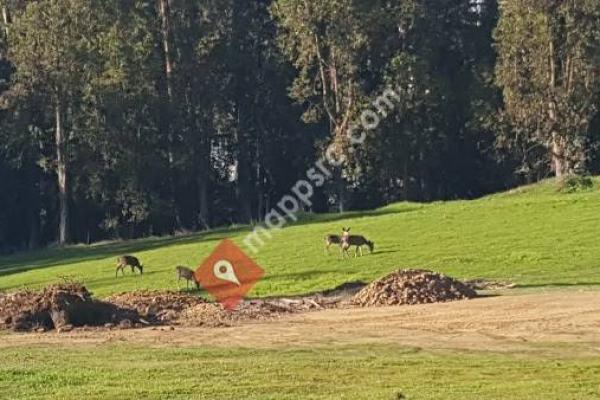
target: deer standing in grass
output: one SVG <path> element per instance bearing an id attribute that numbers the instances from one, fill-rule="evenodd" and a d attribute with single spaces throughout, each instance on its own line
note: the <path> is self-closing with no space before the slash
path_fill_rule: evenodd
<path id="1" fill-rule="evenodd" d="M 348 251 L 351 246 L 355 246 L 355 252 L 354 254 L 355 258 L 358 257 L 358 252 L 362 258 L 363 254 L 362 247 L 367 246 L 372 254 L 374 250 L 374 243 L 361 235 L 349 235 L 350 228 L 343 228 L 342 241 L 341 247 L 343 256 L 349 256 Z"/>
<path id="2" fill-rule="evenodd" d="M 342 241 L 342 239 L 340 235 L 333 234 L 329 234 L 325 236 L 325 248 L 326 254 L 330 255 L 330 246 L 334 244 L 341 245 Z"/>
<path id="3" fill-rule="evenodd" d="M 342 226 L 342 231 L 340 247 L 340 252 L 343 259 L 345 257 L 344 256 L 347 252 L 347 248 L 349 248 L 349 244 L 348 243 L 350 235 L 350 227 L 346 228 Z"/>
<path id="4" fill-rule="evenodd" d="M 116 277 L 118 277 L 118 272 L 121 271 L 124 277 L 124 269 L 129 266 L 131 269 L 132 273 L 134 273 L 136 268 L 138 269 L 141 275 L 143 275 L 143 266 L 137 258 L 129 255 L 125 255 L 118 258 L 117 261 L 116 273 Z"/>
<path id="5" fill-rule="evenodd" d="M 186 288 L 189 289 L 189 283 L 192 282 L 196 285 L 197 290 L 200 290 L 200 285 L 196 278 L 195 279 L 194 271 L 186 267 L 182 266 L 177 266 L 176 268 L 178 279 L 180 282 L 182 278 L 186 280 Z"/>

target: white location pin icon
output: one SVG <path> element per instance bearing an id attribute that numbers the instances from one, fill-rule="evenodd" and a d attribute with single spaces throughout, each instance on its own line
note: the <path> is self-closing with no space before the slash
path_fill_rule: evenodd
<path id="1" fill-rule="evenodd" d="M 235 273 L 233 266 L 229 261 L 225 260 L 220 260 L 215 263 L 213 267 L 213 271 L 216 278 L 233 283 L 239 286 L 242 286 L 238 279 Z"/>

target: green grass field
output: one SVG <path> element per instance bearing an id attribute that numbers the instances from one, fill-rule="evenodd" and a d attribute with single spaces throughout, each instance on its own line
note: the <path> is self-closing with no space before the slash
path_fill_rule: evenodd
<path id="1" fill-rule="evenodd" d="M 600 285 L 600 190 L 591 190 L 573 194 L 558 193 L 553 181 L 477 200 L 427 204 L 399 203 L 371 212 L 310 217 L 279 231 L 254 258 L 266 271 L 266 276 L 254 289 L 252 296 L 291 295 L 331 288 L 345 282 L 359 280 L 370 281 L 397 268 L 414 267 L 433 269 L 460 278 L 482 278 L 510 280 L 524 287 L 594 285 Z M 178 264 L 198 266 L 222 238 L 229 237 L 240 244 L 250 228 L 241 227 L 179 237 L 153 238 L 135 241 L 52 249 L 0 258 L 0 290 L 6 291 L 26 287 L 38 287 L 67 277 L 81 281 L 98 296 L 139 289 L 177 289 L 174 268 Z M 364 234 L 376 243 L 375 253 L 358 259 L 342 260 L 334 248 L 331 256 L 324 255 L 323 238 L 325 234 L 339 232 L 342 226 L 350 226 L 353 233 Z M 138 255 L 147 269 L 143 278 L 130 275 L 115 280 L 114 272 L 116 256 L 127 253 Z"/>
<path id="2" fill-rule="evenodd" d="M 600 399 L 600 359 L 572 351 L 569 343 L 553 344 L 563 349 L 564 358 L 538 351 L 500 354 L 489 352 L 439 351 L 379 344 L 369 346 L 363 342 L 351 347 L 333 344 L 316 348 L 297 347 L 292 339 L 287 347 L 268 349 L 209 347 L 180 347 L 158 342 L 156 348 L 117 341 L 101 344 L 70 343 L 67 339 L 62 344 L 0 347 L 0 399 L 299 399 L 497 399 Z M 530 289 L 600 285 L 600 190 L 591 190 L 573 194 L 559 194 L 551 181 L 478 200 L 428 204 L 399 203 L 371 212 L 309 217 L 282 230 L 254 258 L 268 273 L 251 294 L 255 296 L 290 295 L 331 288 L 347 281 L 371 280 L 398 268 L 418 267 L 437 270 L 461 278 L 485 278 L 511 281 Z M 52 249 L 0 258 L 0 292 L 27 287 L 40 287 L 67 277 L 84 282 L 97 296 L 139 289 L 177 289 L 174 268 L 177 264 L 198 265 L 223 238 L 229 237 L 240 244 L 250 228 L 245 227 L 193 235 Z M 323 235 L 340 231 L 343 225 L 376 241 L 376 253 L 356 259 L 343 260 L 333 251 L 331 257 L 324 254 Z M 114 279 L 115 257 L 125 253 L 136 254 L 146 265 L 146 274 Z"/>
<path id="3" fill-rule="evenodd" d="M 107 345 L 100 348 L 81 347 L 73 349 L 61 348 L 13 348 L 2 351 L 3 361 L 0 365 L 0 398 L 5 399 L 215 399 L 402 399 L 400 393 L 410 400 L 429 399 L 459 400 L 470 399 L 571 399 L 592 399 L 600 397 L 600 360 L 591 358 L 554 360 L 525 356 L 467 353 L 431 353 L 410 348 L 361 346 L 355 347 L 276 350 L 179 348 L 126 348 L 122 345 Z"/>

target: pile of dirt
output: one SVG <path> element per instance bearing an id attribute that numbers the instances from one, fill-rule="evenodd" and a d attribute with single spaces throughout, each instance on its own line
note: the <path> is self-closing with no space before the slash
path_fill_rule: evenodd
<path id="1" fill-rule="evenodd" d="M 449 277 L 428 270 L 400 270 L 371 283 L 352 298 L 351 304 L 363 307 L 393 305 L 410 305 L 443 302 L 474 298 L 477 294 L 473 289 L 462 283 Z"/>
<path id="2" fill-rule="evenodd" d="M 211 327 L 222 326 L 230 326 L 248 321 L 259 321 L 275 319 L 284 315 L 336 307 L 344 297 L 339 290 L 330 294 L 322 293 L 304 297 L 248 300 L 242 301 L 234 311 L 225 310 L 221 304 L 211 302 L 193 295 L 177 292 L 139 291 L 114 295 L 103 301 L 95 300 L 85 287 L 79 284 L 61 284 L 50 286 L 40 291 L 21 291 L 10 294 L 0 295 L 0 329 L 9 329 L 23 331 L 43 331 L 55 329 L 65 331 L 78 327 L 88 328 L 115 329 L 162 325 L 205 326 Z"/>
<path id="3" fill-rule="evenodd" d="M 340 307 L 403 304 L 430 303 L 475 297 L 474 290 L 452 279 L 427 271 L 407 271 L 397 272 L 367 286 L 361 282 L 352 282 L 327 291 L 305 296 L 286 298 L 255 299 L 242 301 L 233 311 L 227 310 L 221 305 L 190 294 L 175 292 L 139 291 L 114 295 L 103 301 L 95 300 L 85 287 L 79 284 L 62 284 L 50 286 L 40 291 L 22 291 L 10 294 L 0 294 L 0 329 L 10 329 L 23 331 L 70 330 L 75 327 L 113 329 L 166 325 L 220 327 L 237 325 L 241 323 L 271 320 L 293 314 Z"/>
<path id="4" fill-rule="evenodd" d="M 245 304 L 240 304 L 235 310 L 231 311 L 225 309 L 218 303 L 204 303 L 189 308 L 183 311 L 179 316 L 177 320 L 178 324 L 186 326 L 204 326 L 209 327 L 232 326 L 238 323 L 250 320 L 264 320 L 271 319 L 274 317 L 268 312 L 260 308 L 253 310 L 247 308 Z"/>
<path id="5" fill-rule="evenodd" d="M 102 326 L 108 324 L 125 328 L 132 327 L 139 322 L 139 317 L 135 311 L 120 308 L 110 304 L 94 300 L 91 295 L 84 286 L 74 283 L 65 283 L 49 286 L 40 291 L 24 290 L 9 294 L 0 295 L 0 329 L 11 329 L 17 331 L 43 331 L 55 329 L 64 331 L 81 326 Z"/>
<path id="6" fill-rule="evenodd" d="M 189 308 L 183 312 L 177 322 L 182 325 L 191 326 L 204 326 L 211 327 L 230 326 L 249 321 L 256 322 L 276 319 L 286 315 L 328 308 L 332 308 L 337 303 L 326 297 L 314 296 L 293 298 L 261 299 L 243 301 L 232 311 L 225 310 L 219 303 L 206 303 L 197 305 Z"/>
<path id="7" fill-rule="evenodd" d="M 213 305 L 201 298 L 183 293 L 168 291 L 164 292 L 154 291 L 136 291 L 138 292 L 123 293 L 109 297 L 106 301 L 120 307 L 135 310 L 148 324 L 170 324 L 178 321 L 182 312 L 197 306 L 206 306 Z"/>
<path id="8" fill-rule="evenodd" d="M 172 325 L 216 327 L 223 326 L 231 326 L 242 322 L 271 320 L 290 314 L 335 307 L 343 299 L 339 292 L 292 298 L 255 299 L 242 301 L 233 311 L 227 310 L 219 303 L 215 303 L 192 295 L 176 292 L 138 291 L 112 296 L 105 300 L 120 307 L 136 310 L 144 322 L 153 325 Z"/>

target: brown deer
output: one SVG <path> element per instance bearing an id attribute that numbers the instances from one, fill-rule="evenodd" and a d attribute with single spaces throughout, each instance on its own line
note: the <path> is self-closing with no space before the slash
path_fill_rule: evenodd
<path id="1" fill-rule="evenodd" d="M 195 279 L 194 271 L 184 266 L 178 266 L 177 265 L 176 270 L 179 282 L 182 278 L 186 280 L 186 288 L 189 289 L 189 283 L 192 282 L 195 284 L 197 289 L 200 290 L 200 285 L 196 278 Z"/>
<path id="2" fill-rule="evenodd" d="M 340 247 L 340 252 L 343 258 L 349 247 L 348 241 L 350 236 L 350 227 L 346 228 L 342 226 L 342 231 Z"/>
<path id="3" fill-rule="evenodd" d="M 372 254 L 375 246 L 374 242 L 367 239 L 361 235 L 349 235 L 343 237 L 342 250 L 343 254 L 349 257 L 348 251 L 351 246 L 355 246 L 355 259 L 359 252 L 361 257 L 363 256 L 362 246 L 367 246 Z"/>
<path id="4" fill-rule="evenodd" d="M 125 255 L 118 258 L 117 261 L 116 273 L 116 277 L 118 277 L 118 272 L 121 271 L 124 277 L 124 269 L 129 266 L 134 274 L 136 267 L 140 271 L 140 275 L 143 275 L 143 266 L 137 258 L 129 255 Z"/>
<path id="5" fill-rule="evenodd" d="M 325 246 L 326 254 L 330 254 L 330 246 L 334 244 L 341 245 L 342 241 L 342 239 L 340 235 L 333 234 L 329 234 L 325 236 Z"/>
<path id="6" fill-rule="evenodd" d="M 350 227 L 346 228 L 343 227 L 342 230 L 342 234 L 341 239 L 342 237 L 342 243 L 350 236 L 350 232 L 349 234 L 351 228 Z"/>

